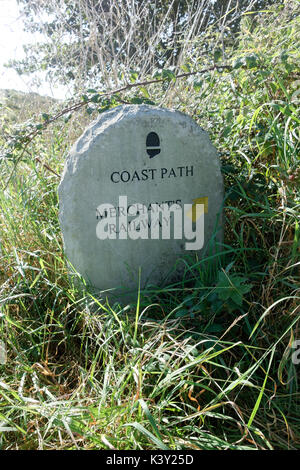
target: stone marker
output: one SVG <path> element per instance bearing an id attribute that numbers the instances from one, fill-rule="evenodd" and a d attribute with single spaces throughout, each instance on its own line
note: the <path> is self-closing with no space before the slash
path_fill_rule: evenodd
<path id="1" fill-rule="evenodd" d="M 91 285 L 101 291 L 114 288 L 121 288 L 137 290 L 140 270 L 141 288 L 147 285 L 161 285 L 166 278 L 170 281 L 183 267 L 183 263 L 177 263 L 177 272 L 173 269 L 179 257 L 192 254 L 202 248 L 201 233 L 204 224 L 204 248 L 218 226 L 218 240 L 222 240 L 221 218 L 217 215 L 221 213 L 223 198 L 223 184 L 217 152 L 210 142 L 207 134 L 189 117 L 179 112 L 146 105 L 118 106 L 104 113 L 90 125 L 73 147 L 67 160 L 59 188 L 60 220 L 67 258 L 76 271 Z M 198 243 L 191 243 L 191 230 L 199 232 Z M 163 210 L 172 208 L 170 219 Z M 116 289 L 117 296 L 122 291 Z"/>

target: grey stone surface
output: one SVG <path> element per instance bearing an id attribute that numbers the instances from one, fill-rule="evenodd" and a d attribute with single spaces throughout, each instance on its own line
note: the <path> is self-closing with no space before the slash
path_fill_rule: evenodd
<path id="1" fill-rule="evenodd" d="M 123 287 L 127 289 L 137 289 L 139 268 L 141 268 L 141 286 L 152 284 L 160 285 L 167 277 L 172 278 L 172 269 L 179 256 L 192 255 L 193 251 L 185 251 L 183 240 L 123 239 L 114 239 L 100 240 L 96 235 L 97 224 L 101 219 L 97 209 L 100 204 L 109 203 L 118 208 L 119 195 L 127 196 L 129 205 L 135 203 L 149 204 L 173 201 L 181 205 L 192 204 L 193 200 L 200 198 L 208 198 L 207 213 L 204 214 L 205 246 L 215 229 L 218 214 L 221 210 L 223 199 L 223 184 L 218 156 L 207 135 L 191 118 L 177 111 L 144 105 L 120 106 L 104 113 L 89 126 L 73 147 L 67 159 L 59 188 L 60 219 L 66 256 L 75 269 L 92 285 L 100 290 Z M 217 236 L 222 239 L 222 228 Z M 159 137 L 159 144 L 155 139 L 154 133 Z"/>

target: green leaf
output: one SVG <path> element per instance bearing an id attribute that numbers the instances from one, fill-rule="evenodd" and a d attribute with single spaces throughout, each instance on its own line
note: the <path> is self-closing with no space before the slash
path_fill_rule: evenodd
<path id="1" fill-rule="evenodd" d="M 163 439 L 161 434 L 154 419 L 151 414 L 146 403 L 143 399 L 139 399 L 139 402 L 141 406 L 151 425 L 157 437 L 162 441 L 162 439 Z"/>
<path id="2" fill-rule="evenodd" d="M 68 113 L 64 119 L 65 124 L 66 123 L 71 119 L 72 115 L 72 113 L 69 113 L 69 115 Z"/>
<path id="3" fill-rule="evenodd" d="M 162 78 L 167 80 L 168 81 L 174 81 L 175 83 L 176 79 L 176 75 L 169 69 L 163 69 L 162 74 Z"/>
<path id="4" fill-rule="evenodd" d="M 90 100 L 91 102 L 98 103 L 100 100 L 100 96 L 97 92 L 97 94 L 94 94 Z"/>
<path id="5" fill-rule="evenodd" d="M 215 323 L 215 324 L 210 325 L 205 331 L 205 333 L 219 333 L 223 331 L 224 330 L 224 326 L 220 324 Z"/>
<path id="6" fill-rule="evenodd" d="M 134 422 L 134 423 L 125 424 L 124 427 L 126 427 L 131 426 L 135 428 L 143 434 L 148 438 L 160 449 L 165 450 L 169 450 L 169 448 L 159 439 L 153 434 L 145 428 L 139 423 L 138 422 Z"/>
<path id="7" fill-rule="evenodd" d="M 253 286 L 250 284 L 245 284 L 249 280 L 245 277 L 234 274 L 231 275 L 222 271 L 219 274 L 219 279 L 216 287 L 216 291 L 220 299 L 224 301 L 231 301 L 238 306 L 242 306 L 243 300 L 243 296 L 251 290 Z"/>
<path id="8" fill-rule="evenodd" d="M 193 87 L 195 91 L 199 91 L 202 87 L 203 84 L 203 80 L 199 81 L 194 81 L 193 86 Z"/>
<path id="9" fill-rule="evenodd" d="M 235 69 L 237 69 L 243 66 L 244 65 L 244 61 L 243 58 L 238 58 L 234 64 L 233 67 Z"/>
<path id="10" fill-rule="evenodd" d="M 222 55 L 222 51 L 220 49 L 216 49 L 214 52 L 214 62 L 218 62 L 221 59 Z"/>
<path id="11" fill-rule="evenodd" d="M 245 57 L 245 61 L 247 68 L 253 68 L 257 66 L 257 59 L 258 59 L 256 55 L 250 55 Z"/>
<path id="12" fill-rule="evenodd" d="M 185 64 L 181 65 L 181 68 L 184 72 L 189 73 L 191 72 L 191 69 L 189 64 Z"/>
<path id="13" fill-rule="evenodd" d="M 130 100 L 132 102 L 130 103 L 136 104 L 140 104 L 144 103 L 144 100 L 143 99 L 138 97 L 135 97 Z"/>
<path id="14" fill-rule="evenodd" d="M 131 71 L 130 78 L 131 83 L 135 83 L 138 78 L 138 72 L 134 72 L 136 71 L 132 72 Z"/>
<path id="15" fill-rule="evenodd" d="M 144 87 L 140 87 L 140 90 L 144 96 L 144 97 L 149 98 L 150 98 L 150 96 L 147 89 Z"/>

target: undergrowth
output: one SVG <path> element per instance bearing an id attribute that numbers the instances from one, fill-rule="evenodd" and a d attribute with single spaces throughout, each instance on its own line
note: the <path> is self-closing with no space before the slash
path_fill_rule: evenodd
<path id="1" fill-rule="evenodd" d="M 0 443 L 2 449 L 296 449 L 300 443 L 298 368 L 293 347 L 299 335 L 299 113 L 299 61 L 299 19 L 288 9 L 281 12 L 269 10 L 254 26 L 245 20 L 238 45 L 229 53 L 230 69 L 214 70 L 203 75 L 201 79 L 188 77 L 177 81 L 169 72 L 168 81 L 125 92 L 123 98 L 129 102 L 146 99 L 185 111 L 206 128 L 220 153 L 225 184 L 224 217 L 224 242 L 213 251 L 213 239 L 202 258 L 178 259 L 185 267 L 180 281 L 163 287 L 153 286 L 143 292 L 136 292 L 137 301 L 127 305 L 121 302 L 112 304 L 103 296 L 96 297 L 87 286 L 83 292 L 68 274 L 58 219 L 57 184 L 70 143 L 84 127 L 78 118 L 63 124 L 58 120 L 45 132 L 42 127 L 23 153 L 21 145 L 1 161 L 1 190 L 0 334 L 7 351 L 7 362 L 0 366 Z M 199 60 L 196 46 L 185 67 L 187 71 Z M 2 130 L 2 144 L 13 130 L 6 120 Z M 95 98 L 91 115 L 103 110 Z M 118 105 L 115 101 L 102 106 Z"/>

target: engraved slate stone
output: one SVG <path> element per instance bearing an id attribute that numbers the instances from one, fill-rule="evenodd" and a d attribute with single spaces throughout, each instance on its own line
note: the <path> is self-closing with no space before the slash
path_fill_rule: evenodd
<path id="1" fill-rule="evenodd" d="M 218 156 L 207 135 L 191 118 L 177 111 L 144 105 L 118 106 L 104 113 L 89 126 L 70 151 L 59 187 L 60 220 L 66 256 L 71 264 L 87 282 L 98 290 L 116 289 L 117 296 L 121 291 L 117 288 L 137 290 L 140 269 L 141 273 L 141 287 L 148 285 L 161 285 L 166 279 L 170 280 L 180 273 L 183 263 L 177 263 L 176 270 L 172 269 L 180 257 L 193 254 L 193 250 L 187 252 L 184 237 L 176 239 L 171 228 L 170 239 L 138 238 L 142 226 L 135 222 L 135 218 L 140 214 L 151 215 L 151 204 L 156 204 L 160 207 L 170 207 L 174 204 L 184 211 L 185 204 L 194 204 L 188 213 L 195 227 L 194 211 L 195 204 L 202 204 L 204 225 L 204 247 L 198 252 L 200 256 L 218 226 L 218 240 L 222 240 L 221 212 L 223 197 L 223 184 Z M 99 234 L 106 222 L 107 239 L 100 239 Z M 150 216 L 142 230 L 152 230 Z M 128 225 L 120 225 L 119 216 L 127 217 Z M 135 240 L 129 237 L 130 230 L 135 231 Z M 104 204 L 110 204 L 103 210 L 98 208 Z M 126 203 L 120 206 L 120 195 Z"/>

